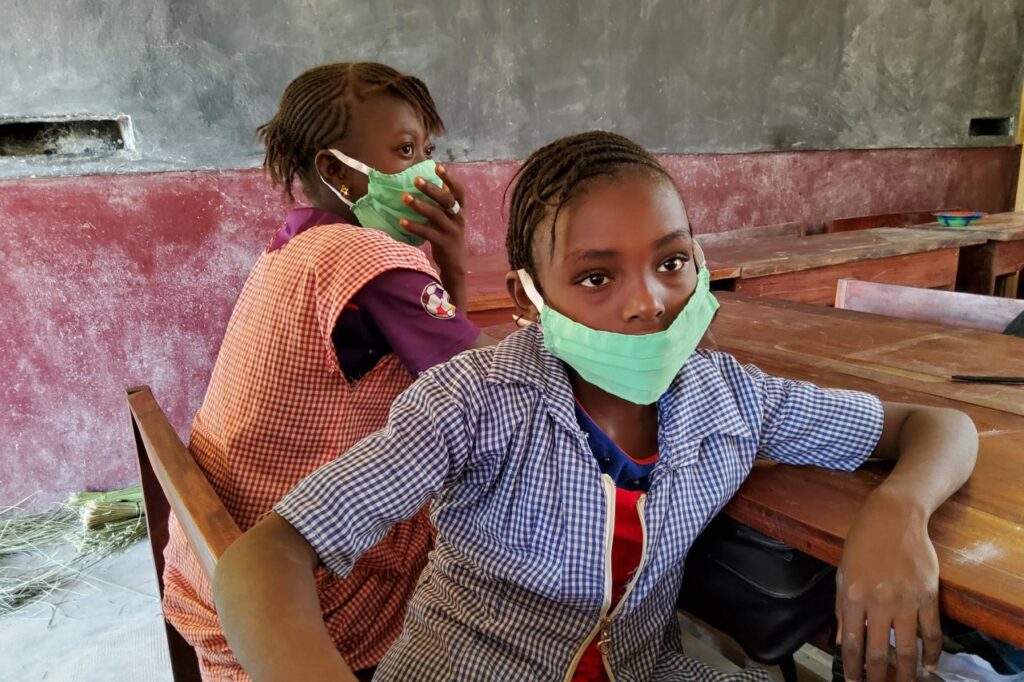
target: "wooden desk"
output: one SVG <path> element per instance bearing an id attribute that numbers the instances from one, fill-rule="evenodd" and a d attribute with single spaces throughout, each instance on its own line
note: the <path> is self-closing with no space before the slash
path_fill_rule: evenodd
<path id="1" fill-rule="evenodd" d="M 985 238 L 979 235 L 904 228 L 874 228 L 856 231 L 793 237 L 752 239 L 742 243 L 712 244 L 706 250 L 708 257 L 718 263 L 732 265 L 740 269 L 739 279 L 734 281 L 730 290 L 750 295 L 830 305 L 834 300 L 837 280 L 847 277 L 878 282 L 952 290 L 955 284 L 960 247 L 985 243 Z"/>
<path id="2" fill-rule="evenodd" d="M 486 327 L 503 324 L 511 321 L 514 310 L 512 302 L 507 292 L 506 279 L 509 268 L 505 252 L 479 256 L 468 257 L 469 267 L 467 272 L 468 310 L 469 317 L 480 327 Z M 731 265 L 716 262 L 709 257 L 708 263 L 712 281 L 732 279 L 739 276 L 739 268 Z"/>
<path id="3" fill-rule="evenodd" d="M 1020 282 L 1020 274 L 1024 267 L 1024 212 L 988 215 L 968 227 L 952 227 L 934 223 L 919 227 L 935 231 L 956 232 L 984 237 L 988 241 L 983 244 L 961 249 L 956 289 L 967 292 L 1016 298 Z"/>
<path id="4" fill-rule="evenodd" d="M 939 377 L 952 371 L 1016 372 L 1024 366 L 1024 341 L 1018 338 L 903 321 L 848 311 L 722 294 L 722 307 L 712 329 L 718 346 L 772 374 L 810 381 L 821 385 L 870 391 L 887 400 L 955 407 L 971 415 L 982 435 L 978 463 L 970 482 L 935 513 L 929 528 L 940 560 L 941 606 L 949 616 L 1019 646 L 1024 646 L 1024 415 L 1024 388 L 1001 387 L 997 395 L 979 395 L 976 386 L 944 383 Z M 781 465 L 757 466 L 725 511 L 739 521 L 825 561 L 838 563 L 844 538 L 865 496 L 885 477 L 886 467 L 871 463 L 853 474 Z M 921 353 L 902 352 L 916 347 Z"/>

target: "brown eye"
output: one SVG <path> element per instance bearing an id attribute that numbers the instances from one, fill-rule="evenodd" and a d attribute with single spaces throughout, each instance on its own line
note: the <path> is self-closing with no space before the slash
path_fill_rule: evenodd
<path id="1" fill-rule="evenodd" d="M 432 158 L 432 156 L 435 151 L 436 147 L 432 145 L 431 145 L 426 148 L 424 153 L 427 158 Z"/>
<path id="2" fill-rule="evenodd" d="M 680 256 L 675 256 L 664 261 L 658 268 L 658 272 L 676 272 L 682 270 L 685 266 L 686 260 Z"/>
<path id="3" fill-rule="evenodd" d="M 593 273 L 583 278 L 580 282 L 581 285 L 590 288 L 595 288 L 604 285 L 608 280 L 608 276 L 598 273 Z"/>
<path id="4" fill-rule="evenodd" d="M 400 147 L 400 151 L 403 155 L 410 156 L 414 153 L 414 148 L 412 144 L 406 144 Z"/>

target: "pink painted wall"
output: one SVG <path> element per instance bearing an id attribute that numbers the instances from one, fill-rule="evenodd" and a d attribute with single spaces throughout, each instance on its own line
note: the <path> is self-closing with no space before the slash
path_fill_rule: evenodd
<path id="1" fill-rule="evenodd" d="M 285 205 L 257 170 L 13 180 L 0 182 L 0 326 L 2 330 L 0 440 L 0 506 L 34 495 L 30 504 L 44 506 L 75 490 L 129 484 L 135 477 L 133 450 L 123 388 L 147 382 L 183 437 L 202 398 L 227 319 L 247 272 L 281 220 Z M 672 156 L 661 159 L 679 181 L 697 233 L 790 221 L 817 221 L 846 216 L 951 207 L 998 211 L 1010 208 L 1019 151 L 1007 148 L 985 149 L 897 150 Z M 517 164 L 511 162 L 450 164 L 468 186 L 469 252 L 484 253 L 503 249 L 502 193 Z"/>

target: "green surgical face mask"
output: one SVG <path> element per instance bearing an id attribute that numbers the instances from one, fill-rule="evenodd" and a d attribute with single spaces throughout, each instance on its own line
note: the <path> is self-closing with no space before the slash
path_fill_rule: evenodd
<path id="1" fill-rule="evenodd" d="M 655 403 L 667 390 L 675 377 L 694 351 L 708 328 L 719 306 L 709 288 L 709 273 L 699 246 L 694 242 L 695 257 L 699 256 L 697 285 L 689 300 L 668 329 L 651 334 L 633 335 L 596 330 L 579 323 L 545 305 L 530 276 L 525 270 L 519 270 L 518 275 L 530 300 L 541 312 L 541 323 L 546 349 L 568 364 L 585 380 L 607 392 L 633 403 L 644 405 Z"/>
<path id="2" fill-rule="evenodd" d="M 322 182 L 351 209 L 361 226 L 382 230 L 398 241 L 415 246 L 421 245 L 425 240 L 403 229 L 400 224 L 401 218 L 421 222 L 424 218 L 402 201 L 405 192 L 430 203 L 435 203 L 415 186 L 414 179 L 419 176 L 441 188 L 444 184 L 436 172 L 436 162 L 427 159 L 395 174 L 384 174 L 335 149 L 328 149 L 330 153 L 345 165 L 368 176 L 368 189 L 366 194 L 355 202 L 351 201 L 321 177 Z"/>

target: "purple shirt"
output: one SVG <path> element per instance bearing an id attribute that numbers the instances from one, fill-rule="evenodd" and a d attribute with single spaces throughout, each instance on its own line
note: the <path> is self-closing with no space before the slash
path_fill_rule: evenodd
<path id="1" fill-rule="evenodd" d="M 384 272 L 365 284 L 346 305 L 336 323 L 331 336 L 340 365 L 347 379 L 354 381 L 368 373 L 383 356 L 393 352 L 411 374 L 416 375 L 471 347 L 481 332 L 467 317 L 465 312 L 454 308 L 447 294 L 436 279 L 420 271 L 396 269 Z M 299 208 L 291 211 L 267 248 L 271 252 L 283 247 L 288 241 L 306 230 L 320 225 L 347 224 L 341 216 L 316 208 Z"/>

